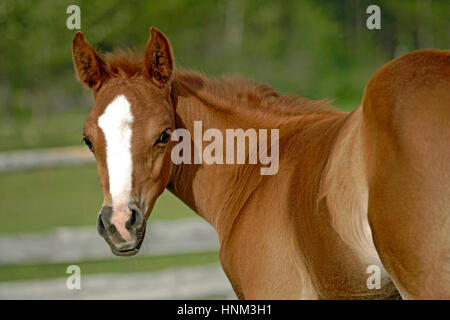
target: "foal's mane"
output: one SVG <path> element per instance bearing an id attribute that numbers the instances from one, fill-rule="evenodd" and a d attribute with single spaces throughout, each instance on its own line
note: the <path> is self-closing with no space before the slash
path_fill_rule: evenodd
<path id="1" fill-rule="evenodd" d="M 309 114 L 334 114 L 338 111 L 332 109 L 330 102 L 326 99 L 322 100 L 312 100 L 295 95 L 283 95 L 269 86 L 252 80 L 249 80 L 238 74 L 218 77 L 208 77 L 199 72 L 186 70 L 181 68 L 176 68 L 173 73 L 171 80 L 172 84 L 179 84 L 203 100 L 207 101 L 209 105 L 224 111 L 229 111 L 236 110 L 237 107 L 244 108 L 251 112 L 269 114 L 275 116 L 292 118 L 293 116 Z M 105 55 L 105 59 L 115 77 L 126 77 L 131 78 L 140 76 L 145 74 L 145 66 L 143 54 L 129 49 L 125 51 L 120 49 Z"/>

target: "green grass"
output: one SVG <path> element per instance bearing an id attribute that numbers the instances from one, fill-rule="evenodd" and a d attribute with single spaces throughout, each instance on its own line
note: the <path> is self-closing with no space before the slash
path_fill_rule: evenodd
<path id="1" fill-rule="evenodd" d="M 25 265 L 9 265 L 0 267 L 0 282 L 5 281 L 10 281 L 59 278 L 69 276 L 66 272 L 68 266 L 74 264 L 80 266 L 81 275 L 113 273 L 117 274 L 144 273 L 149 273 L 173 268 L 188 267 L 219 263 L 218 252 L 215 251 L 211 252 L 194 253 L 149 257 L 141 257 L 137 256 L 129 257 L 117 257 L 113 259 L 84 262 L 78 262 L 51 264 Z"/>
<path id="2" fill-rule="evenodd" d="M 6 118 L 0 119 L 0 150 L 26 149 L 64 146 L 71 145 L 81 145 L 81 141 L 84 123 L 87 117 L 88 112 L 67 112 L 63 113 L 54 113 L 45 117 L 35 117 L 22 119 Z"/>
<path id="3" fill-rule="evenodd" d="M 97 214 L 102 204 L 102 194 L 95 166 L 85 166 L 81 167 L 48 169 L 43 170 L 0 175 L 0 233 L 17 233 L 46 231 L 58 227 L 89 226 L 95 226 Z M 165 191 L 159 198 L 151 215 L 151 220 L 164 219 L 174 219 L 198 216 L 168 191 Z"/>

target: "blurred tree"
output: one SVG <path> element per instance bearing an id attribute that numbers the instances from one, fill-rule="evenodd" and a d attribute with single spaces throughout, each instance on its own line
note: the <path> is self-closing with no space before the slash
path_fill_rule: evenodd
<path id="1" fill-rule="evenodd" d="M 292 92 L 313 98 L 334 97 L 341 107 L 348 108 L 355 107 L 361 97 L 365 83 L 376 68 L 389 59 L 411 50 L 426 47 L 447 48 L 450 38 L 450 0 L 387 1 L 359 0 L 288 0 L 280 1 L 258 0 L 213 0 L 127 1 L 111 0 L 105 1 L 69 0 L 57 1 L 8 0 L 0 2 L 0 29 L 3 35 L 0 44 L 0 116 L 17 119 L 44 116 L 62 110 L 77 109 L 84 112 L 90 108 L 92 97 L 74 79 L 71 55 L 71 41 L 75 31 L 65 27 L 67 5 L 80 5 L 82 18 L 81 26 L 89 41 L 103 50 L 110 50 L 117 46 L 143 48 L 148 38 L 149 25 L 155 25 L 168 35 L 174 48 L 177 64 L 214 75 L 237 72 L 268 83 L 283 91 Z M 366 9 L 369 4 L 379 4 L 382 12 L 382 30 L 369 30 L 365 27 Z"/>

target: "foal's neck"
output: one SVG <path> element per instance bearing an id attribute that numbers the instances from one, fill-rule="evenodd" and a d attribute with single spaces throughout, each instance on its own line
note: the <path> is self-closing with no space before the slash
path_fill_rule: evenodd
<path id="1" fill-rule="evenodd" d="M 243 129 L 276 128 L 280 130 L 280 141 L 285 141 L 303 129 L 304 130 L 313 124 L 318 114 L 337 114 L 333 111 L 325 111 L 321 107 L 324 103 L 305 99 L 298 97 L 280 97 L 274 90 L 264 86 L 259 86 L 238 78 L 225 80 L 225 83 L 217 80 L 211 80 L 194 72 L 178 71 L 172 81 L 172 95 L 173 102 L 176 107 L 176 128 L 183 128 L 190 132 L 192 139 L 194 134 L 194 121 L 202 121 L 203 131 L 213 127 L 224 133 L 226 129 Z M 168 189 L 213 226 L 218 232 L 220 243 L 226 238 L 235 219 L 256 187 L 265 176 L 261 176 L 258 165 L 246 164 L 242 165 L 224 164 L 181 164 L 174 165 L 168 185 Z M 277 98 L 280 104 L 273 103 Z"/>

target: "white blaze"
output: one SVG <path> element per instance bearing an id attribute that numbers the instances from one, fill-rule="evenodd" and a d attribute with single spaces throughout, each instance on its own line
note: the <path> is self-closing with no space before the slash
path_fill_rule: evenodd
<path id="1" fill-rule="evenodd" d="M 131 144 L 133 116 L 131 112 L 131 107 L 129 102 L 124 95 L 119 95 L 109 104 L 102 115 L 98 118 L 98 124 L 104 134 L 106 141 L 107 164 L 109 177 L 109 186 L 114 208 L 123 209 L 128 213 L 128 203 L 132 186 L 132 167 Z"/>

